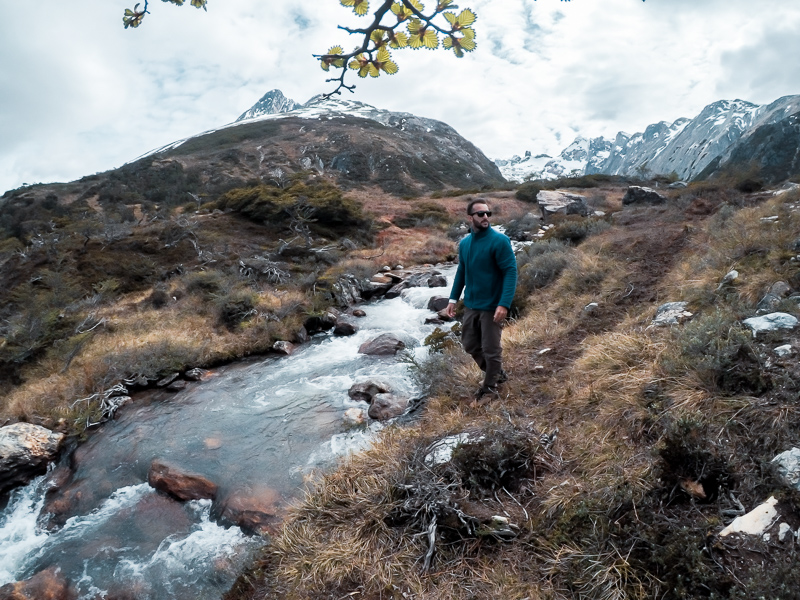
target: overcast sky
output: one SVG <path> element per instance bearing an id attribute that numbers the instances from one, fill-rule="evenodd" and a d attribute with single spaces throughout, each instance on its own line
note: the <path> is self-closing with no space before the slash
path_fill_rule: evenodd
<path id="1" fill-rule="evenodd" d="M 478 50 L 459 60 L 449 51 L 406 50 L 394 53 L 401 72 L 374 80 L 359 80 L 352 98 L 386 109 L 410 112 L 449 123 L 492 158 L 505 158 L 528 151 L 556 154 L 578 135 L 592 136 L 641 131 L 651 122 L 696 116 L 704 106 L 718 99 L 741 99 L 762 104 L 800 91 L 800 2 L 783 0 L 530 0 L 462 0 L 459 4 L 475 10 Z M 0 193 L 26 183 L 64 181 L 113 168 L 165 144 L 232 121 L 274 87 L 300 103 L 331 88 L 312 53 L 324 53 L 332 44 L 355 45 L 336 25 L 364 26 L 365 22 L 334 0 L 209 0 L 208 12 L 154 1 L 141 28 L 123 30 L 122 13 L 134 0 L 0 0 Z"/>

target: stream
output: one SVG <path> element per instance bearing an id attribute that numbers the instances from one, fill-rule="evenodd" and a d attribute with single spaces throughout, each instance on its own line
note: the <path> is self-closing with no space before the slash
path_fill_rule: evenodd
<path id="1" fill-rule="evenodd" d="M 259 536 L 248 536 L 238 527 L 219 524 L 208 499 L 180 503 L 148 486 L 147 476 L 152 460 L 158 457 L 211 480 L 219 486 L 217 499 L 239 496 L 271 499 L 277 515 L 301 492 L 305 476 L 335 464 L 339 457 L 366 447 L 384 425 L 378 422 L 347 430 L 343 423 L 344 412 L 351 407 L 367 408 L 365 403 L 350 400 L 347 391 L 357 381 L 375 377 L 390 383 L 396 393 L 414 398 L 418 393 L 406 363 L 397 358 L 358 355 L 360 344 L 388 331 L 417 345 L 410 350 L 421 357 L 427 352 L 420 342 L 436 327 L 423 322 L 433 314 L 425 308 L 430 297 L 449 294 L 448 288 L 410 288 L 401 297 L 362 305 L 368 316 L 355 320 L 360 330 L 352 337 L 316 336 L 289 357 L 270 357 L 236 363 L 210 371 L 206 377 L 176 394 L 157 389 L 139 394 L 66 459 L 74 473 L 59 495 L 69 503 L 54 525 L 44 498 L 58 474 L 59 468 L 12 492 L 0 515 L 0 585 L 25 578 L 54 565 L 76 586 L 80 599 L 218 599 L 227 591 L 252 554 L 264 543 Z M 456 267 L 448 266 L 440 271 L 451 281 Z"/>

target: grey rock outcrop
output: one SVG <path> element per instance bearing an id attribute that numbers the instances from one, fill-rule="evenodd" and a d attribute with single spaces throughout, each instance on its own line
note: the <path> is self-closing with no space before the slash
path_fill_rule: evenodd
<path id="1" fill-rule="evenodd" d="M 667 202 L 667 198 L 649 187 L 635 186 L 629 186 L 622 200 L 623 205 L 638 204 L 662 204 Z"/>
<path id="2" fill-rule="evenodd" d="M 548 190 L 543 190 L 537 193 L 537 202 L 544 217 L 554 214 L 577 215 L 585 216 L 589 215 L 591 211 L 584 196 L 572 193 Z"/>
<path id="3" fill-rule="evenodd" d="M 775 331 L 782 329 L 792 329 L 797 326 L 798 322 L 797 318 L 787 313 L 776 312 L 760 316 L 746 319 L 742 322 L 753 331 L 753 335 L 756 336 L 760 333 L 764 332 Z"/>
<path id="4" fill-rule="evenodd" d="M 287 356 L 291 355 L 295 350 L 295 345 L 288 341 L 280 340 L 273 343 L 272 350 L 277 353 Z"/>
<path id="5" fill-rule="evenodd" d="M 48 463 L 55 459 L 58 453 L 65 434 L 53 432 L 43 427 L 28 423 L 17 423 L 0 428 L 0 494 L 20 485 L 26 484 L 33 478 L 46 472 Z"/>

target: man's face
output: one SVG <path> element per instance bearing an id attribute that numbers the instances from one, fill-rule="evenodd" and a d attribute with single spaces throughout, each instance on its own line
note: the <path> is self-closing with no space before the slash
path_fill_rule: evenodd
<path id="1" fill-rule="evenodd" d="M 487 229 L 489 226 L 489 215 L 487 214 L 490 210 L 487 204 L 483 203 L 477 203 L 472 207 L 472 211 L 470 216 L 471 224 L 473 231 L 481 231 Z M 483 213 L 483 216 L 482 216 L 476 213 Z"/>

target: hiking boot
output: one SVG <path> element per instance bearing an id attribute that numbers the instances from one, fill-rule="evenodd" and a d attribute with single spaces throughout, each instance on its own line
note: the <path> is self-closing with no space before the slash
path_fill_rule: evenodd
<path id="1" fill-rule="evenodd" d="M 509 378 L 507 373 L 503 370 L 501 370 L 496 383 L 497 385 L 502 384 L 508 381 Z"/>
<path id="2" fill-rule="evenodd" d="M 477 391 L 475 395 L 475 400 L 480 403 L 484 403 L 496 398 L 499 398 L 499 389 L 495 386 L 481 386 Z"/>

